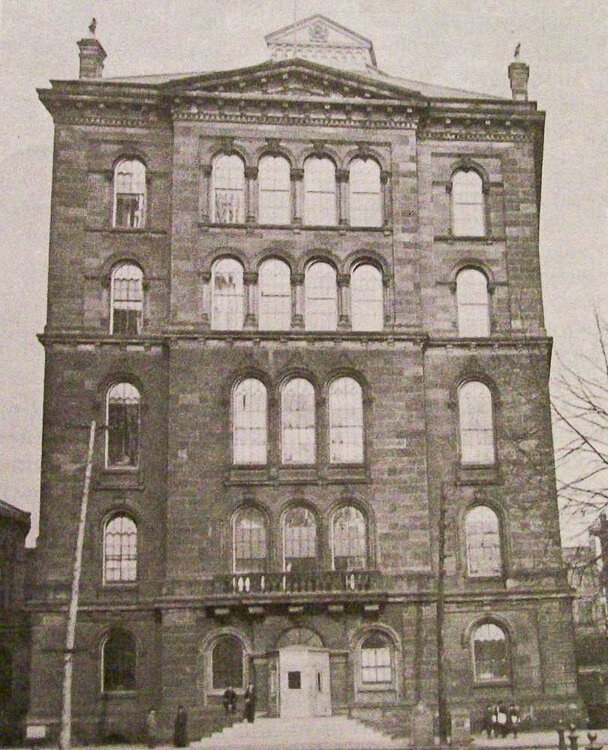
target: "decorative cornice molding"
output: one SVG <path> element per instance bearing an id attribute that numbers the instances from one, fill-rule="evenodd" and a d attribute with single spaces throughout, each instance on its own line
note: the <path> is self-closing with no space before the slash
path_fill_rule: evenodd
<path id="1" fill-rule="evenodd" d="M 448 129 L 423 129 L 418 132 L 417 136 L 420 141 L 430 141 L 434 140 L 445 141 L 467 141 L 512 142 L 530 142 L 534 140 L 534 134 L 531 132 L 521 132 L 515 133 L 503 130 L 500 130 L 496 127 L 490 130 Z"/>

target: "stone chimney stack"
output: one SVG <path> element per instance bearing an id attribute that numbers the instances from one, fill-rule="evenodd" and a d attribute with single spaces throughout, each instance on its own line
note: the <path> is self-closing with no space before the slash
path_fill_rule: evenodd
<path id="1" fill-rule="evenodd" d="M 518 44 L 515 51 L 515 58 L 508 68 L 508 73 L 513 100 L 518 101 L 528 101 L 528 96 L 529 65 L 519 60 L 519 53 L 520 45 Z"/>
<path id="2" fill-rule="evenodd" d="M 80 60 L 79 79 L 87 79 L 100 78 L 103 74 L 104 61 L 107 55 L 102 45 L 95 37 L 95 32 L 97 23 L 95 18 L 93 18 L 89 27 L 90 35 L 83 38 L 77 43 L 80 51 Z"/>

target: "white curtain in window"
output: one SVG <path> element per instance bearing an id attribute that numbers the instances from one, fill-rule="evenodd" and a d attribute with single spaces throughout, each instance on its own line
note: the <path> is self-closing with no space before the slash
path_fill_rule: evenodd
<path id="1" fill-rule="evenodd" d="M 485 203 L 483 191 L 483 182 L 481 176 L 474 170 L 459 170 L 453 174 L 452 183 L 452 231 L 455 236 L 484 236 L 486 232 L 485 225 Z"/>
<path id="2" fill-rule="evenodd" d="M 329 390 L 329 421 L 330 443 L 330 463 L 362 463 L 364 458 L 363 443 L 363 408 L 361 387 L 357 381 L 348 377 L 343 377 L 332 381 Z"/>
<path id="3" fill-rule="evenodd" d="M 493 464 L 495 459 L 492 396 L 488 387 L 483 382 L 471 381 L 460 386 L 458 393 L 461 458 L 462 463 L 484 465 Z"/>
<path id="4" fill-rule="evenodd" d="M 506 681 L 509 677 L 509 666 L 506 635 L 500 627 L 493 623 L 484 623 L 476 628 L 472 637 L 474 674 L 476 681 Z"/>
<path id="5" fill-rule="evenodd" d="M 291 190 L 290 167 L 289 162 L 283 156 L 263 156 L 259 163 L 258 177 L 259 193 L 259 200 L 258 219 L 260 224 L 274 224 L 283 225 L 291 223 Z"/>
<path id="6" fill-rule="evenodd" d="M 361 264 L 356 266 L 351 275 L 351 321 L 352 329 L 356 331 L 383 331 L 384 321 L 383 281 L 381 272 L 372 264 Z"/>
<path id="7" fill-rule="evenodd" d="M 314 388 L 308 380 L 301 378 L 294 378 L 286 383 L 281 390 L 281 413 L 282 437 L 281 441 L 282 457 L 282 462 L 286 464 L 313 464 L 316 458 L 315 441 L 315 399 Z"/>
<path id="8" fill-rule="evenodd" d="M 223 258 L 215 263 L 212 270 L 212 328 L 219 330 L 242 330 L 244 321 L 244 304 L 243 271 L 242 265 L 237 261 L 231 258 Z"/>
<path id="9" fill-rule="evenodd" d="M 114 227 L 133 229 L 142 228 L 145 223 L 146 193 L 146 169 L 144 164 L 136 159 L 125 159 L 116 164 L 114 172 Z"/>
<path id="10" fill-rule="evenodd" d="M 267 395 L 266 388 L 263 383 L 256 379 L 249 378 L 240 382 L 233 391 L 233 459 L 235 464 L 265 464 L 267 459 Z"/>
<path id="11" fill-rule="evenodd" d="M 304 162 L 304 224 L 309 225 L 332 226 L 337 224 L 336 179 L 336 172 L 334 163 L 328 158 L 312 156 Z"/>
<path id="12" fill-rule="evenodd" d="M 221 154 L 214 159 L 212 169 L 212 195 L 211 216 L 213 222 L 226 224 L 243 223 L 244 219 L 244 203 L 245 185 L 244 164 L 241 158 L 236 155 Z"/>
<path id="13" fill-rule="evenodd" d="M 266 569 L 267 547 L 267 537 L 265 520 L 262 512 L 254 508 L 247 508 L 239 511 L 234 520 L 234 573 L 241 573 L 262 572 Z"/>
<path id="14" fill-rule="evenodd" d="M 259 297 L 259 318 L 258 322 L 260 330 L 289 330 L 291 326 L 291 278 L 289 265 L 278 259 L 272 258 L 263 262 L 260 267 L 258 283 Z"/>
<path id="15" fill-rule="evenodd" d="M 143 304 L 143 273 L 139 267 L 130 263 L 121 263 L 112 269 L 111 280 L 111 311 L 110 330 L 112 334 L 137 336 L 141 331 Z"/>
<path id="16" fill-rule="evenodd" d="M 106 397 L 106 468 L 136 468 L 139 462 L 140 394 L 135 386 L 127 382 L 118 382 L 109 388 Z"/>
<path id="17" fill-rule="evenodd" d="M 317 541 L 317 533 L 315 516 L 308 508 L 296 507 L 286 511 L 283 522 L 284 558 L 284 569 L 295 573 L 310 572 L 316 567 Z"/>
<path id="18" fill-rule="evenodd" d="M 332 521 L 332 542 L 333 564 L 334 570 L 346 571 L 353 570 L 361 570 L 367 568 L 367 531 L 365 518 L 360 510 L 351 506 L 346 506 L 339 509 L 334 515 Z"/>
<path id="19" fill-rule="evenodd" d="M 467 268 L 459 272 L 457 276 L 457 289 L 458 329 L 460 337 L 485 337 L 490 335 L 489 303 L 487 278 L 481 271 L 471 268 Z"/>
<path id="20" fill-rule="evenodd" d="M 330 264 L 323 262 L 314 262 L 307 267 L 305 275 L 305 324 L 306 330 L 315 331 L 333 331 L 337 329 L 338 316 L 336 271 Z"/>
<path id="21" fill-rule="evenodd" d="M 135 523 L 128 515 L 116 515 L 106 523 L 104 531 L 104 583 L 112 583 L 131 582 L 137 580 L 137 528 Z"/>
<path id="22" fill-rule="evenodd" d="M 465 528 L 467 561 L 468 576 L 499 576 L 502 571 L 500 532 L 499 520 L 497 515 L 489 506 L 480 505 L 470 510 L 466 516 Z"/>
<path id="23" fill-rule="evenodd" d="M 350 218 L 350 225 L 357 227 L 382 227 L 382 206 L 381 171 L 377 162 L 372 159 L 356 159 L 351 162 L 349 176 Z"/>

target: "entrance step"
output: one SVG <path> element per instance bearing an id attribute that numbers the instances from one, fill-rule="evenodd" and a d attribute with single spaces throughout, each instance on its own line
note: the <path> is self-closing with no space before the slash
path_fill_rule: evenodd
<path id="1" fill-rule="evenodd" d="M 242 722 L 192 744 L 193 750 L 360 750 L 400 750 L 408 744 L 403 740 L 395 740 L 355 720 L 342 716 L 329 717 L 287 718 L 258 718 L 253 724 Z"/>

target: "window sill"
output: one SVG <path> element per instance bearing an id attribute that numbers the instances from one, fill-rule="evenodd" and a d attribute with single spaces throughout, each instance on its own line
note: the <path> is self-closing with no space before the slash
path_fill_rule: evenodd
<path id="1" fill-rule="evenodd" d="M 473 485 L 496 484 L 502 483 L 502 479 L 499 464 L 487 465 L 465 464 L 460 464 L 456 466 L 456 483 L 460 485 Z"/>
<path id="2" fill-rule="evenodd" d="M 140 468 L 123 468 L 121 469 L 103 469 L 100 473 L 95 482 L 95 489 L 131 489 L 144 490 L 143 476 Z"/>
<path id="3" fill-rule="evenodd" d="M 166 235 L 167 231 L 163 229 L 149 227 L 137 228 L 115 227 L 101 226 L 97 227 L 93 226 L 86 226 L 86 231 L 96 233 L 117 234 L 136 235 L 140 236 L 145 235 Z"/>
<path id="4" fill-rule="evenodd" d="M 494 679 L 496 680 L 479 681 L 475 681 L 473 685 L 474 689 L 478 689 L 500 687 L 511 687 L 512 683 L 510 679 Z"/>
<path id="5" fill-rule="evenodd" d="M 379 693 L 396 694 L 396 689 L 394 683 L 372 684 L 366 684 L 360 683 L 357 688 L 357 692 L 362 693 Z"/>
<path id="6" fill-rule="evenodd" d="M 131 690 L 102 690 L 100 695 L 104 698 L 131 699 L 137 698 L 138 693 L 136 689 Z"/>
<path id="7" fill-rule="evenodd" d="M 270 230 L 307 231 L 354 232 L 368 232 L 390 234 L 393 230 L 392 225 L 368 227 L 364 227 L 345 225 L 317 225 L 291 224 L 271 224 L 249 223 L 223 223 L 199 221 L 198 226 L 203 228 L 216 229 L 229 229 L 250 230 L 254 229 L 265 230 Z M 139 230 L 130 230 L 133 231 L 141 231 Z"/>
<path id="8" fill-rule="evenodd" d="M 341 483 L 365 483 L 369 481 L 368 469 L 366 465 L 334 465 L 325 467 L 316 465 L 282 465 L 278 467 L 262 466 L 233 466 L 227 471 L 225 481 L 226 485 L 261 484 Z"/>
<path id="9" fill-rule="evenodd" d="M 462 242 L 473 243 L 492 244 L 497 241 L 504 241 L 506 237 L 502 236 L 486 235 L 481 236 L 473 235 L 469 236 L 463 235 L 437 235 L 433 237 L 435 242 L 462 243 Z"/>

